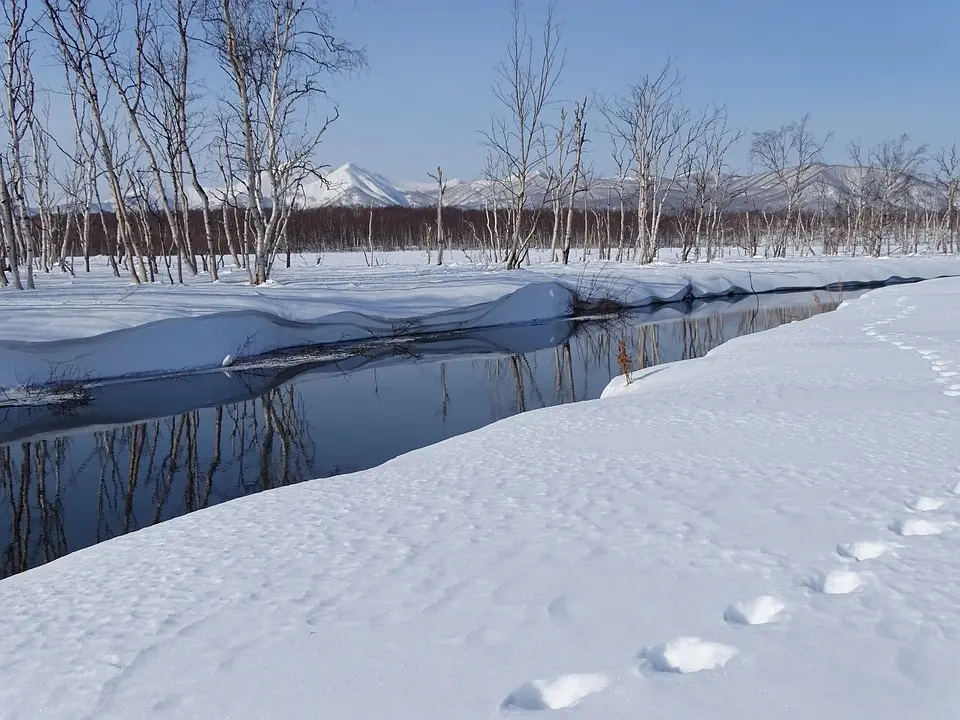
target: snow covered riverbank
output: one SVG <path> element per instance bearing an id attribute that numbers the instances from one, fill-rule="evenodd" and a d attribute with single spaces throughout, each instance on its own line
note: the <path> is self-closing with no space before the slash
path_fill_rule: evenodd
<path id="1" fill-rule="evenodd" d="M 402 457 L 369 471 L 277 490 L 207 509 L 81 552 L 1 582 L 0 719 L 37 718 L 358 718 L 494 718 L 524 710 L 564 710 L 563 717 L 764 719 L 773 717 L 953 719 L 960 701 L 956 672 L 960 664 L 960 456 L 960 279 L 880 289 L 829 314 L 729 342 L 702 359 L 671 365 L 636 380 L 618 397 L 527 413 Z"/>
<path id="2" fill-rule="evenodd" d="M 375 267 L 357 266 L 357 256 L 325 256 L 320 267 L 313 258 L 298 258 L 298 267 L 277 270 L 276 282 L 258 287 L 249 286 L 243 273 L 225 273 L 216 285 L 197 278 L 183 286 L 158 285 L 130 286 L 126 280 L 113 278 L 102 263 L 91 276 L 46 275 L 39 291 L 26 293 L 0 292 L 0 306 L 6 319 L 0 327 L 0 391 L 27 386 L 55 385 L 63 381 L 92 380 L 213 369 L 280 348 L 430 332 L 484 328 L 569 317 L 574 310 L 574 296 L 586 301 L 609 299 L 634 307 L 676 300 L 784 290 L 815 289 L 841 284 L 868 284 L 960 274 L 960 258 L 942 256 L 886 258 L 813 258 L 805 260 L 716 262 L 708 264 L 656 264 L 648 267 L 600 262 L 569 266 L 537 265 L 515 272 L 489 270 L 466 264 L 442 267 L 408 264 L 411 260 Z"/>

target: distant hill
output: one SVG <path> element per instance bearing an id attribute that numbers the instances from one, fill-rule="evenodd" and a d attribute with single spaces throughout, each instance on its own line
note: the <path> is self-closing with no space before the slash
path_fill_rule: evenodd
<path id="1" fill-rule="evenodd" d="M 326 174 L 323 180 L 312 180 L 304 185 L 298 198 L 303 207 L 341 207 L 364 208 L 402 207 L 420 208 L 436 205 L 438 190 L 434 182 L 397 184 L 354 163 L 348 163 Z M 856 189 L 868 181 L 872 171 L 851 166 L 821 164 L 806 178 L 801 191 L 801 207 L 810 211 L 822 206 L 833 208 L 844 198 L 855 194 Z M 732 175 L 727 178 L 728 212 L 781 210 L 787 206 L 787 192 L 771 172 L 749 175 Z M 508 194 L 501 183 L 479 178 L 467 181 L 449 180 L 444 198 L 444 206 L 468 209 L 480 209 L 502 205 Z M 901 204 L 910 207 L 940 209 L 946 207 L 946 195 L 944 189 L 924 179 L 914 178 L 907 185 Z M 594 209 L 615 208 L 619 206 L 618 182 L 610 177 L 588 178 L 587 204 Z M 536 175 L 527 183 L 530 206 L 549 205 L 547 180 Z M 680 180 L 667 197 L 667 211 L 675 211 L 693 196 L 692 183 Z M 636 201 L 636 182 L 627 178 L 623 190 L 627 207 L 632 208 Z M 219 206 L 224 190 L 213 188 L 208 190 L 213 206 Z M 577 199 L 577 207 L 582 207 L 584 197 L 581 193 Z M 242 194 L 236 199 L 242 204 L 246 199 Z M 197 199 L 192 197 L 191 203 L 199 206 Z M 110 203 L 104 203 L 104 209 L 110 209 Z"/>

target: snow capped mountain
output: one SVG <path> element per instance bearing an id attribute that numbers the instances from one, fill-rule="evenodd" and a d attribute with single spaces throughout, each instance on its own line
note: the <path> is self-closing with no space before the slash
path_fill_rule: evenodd
<path id="1" fill-rule="evenodd" d="M 319 179 L 305 183 L 298 196 L 298 204 L 307 208 L 326 207 L 380 208 L 389 207 L 421 208 L 435 206 L 438 194 L 436 183 L 431 181 L 395 183 L 354 163 L 347 163 Z M 870 168 L 822 164 L 810 170 L 800 183 L 799 204 L 804 210 L 813 211 L 822 208 L 830 211 L 858 196 L 868 197 L 884 184 L 879 172 Z M 789 197 L 788 187 L 792 186 L 798 172 L 795 168 L 787 171 L 784 183 L 770 172 L 727 177 L 724 189 L 728 212 L 781 210 L 787 206 Z M 443 203 L 449 207 L 476 210 L 506 205 L 512 194 L 509 184 L 518 180 L 498 181 L 479 179 L 467 181 L 448 180 Z M 636 180 L 628 178 L 622 184 L 615 178 L 593 177 L 588 179 L 588 190 L 577 195 L 577 207 L 582 208 L 584 201 L 593 209 L 618 209 L 622 192 L 625 207 L 635 209 L 637 190 Z M 914 179 L 910 182 L 902 181 L 893 189 L 897 205 L 914 208 L 942 209 L 947 205 L 944 189 L 924 179 Z M 680 179 L 668 193 L 665 205 L 666 212 L 676 212 L 691 205 L 696 191 L 691 180 Z M 535 174 L 527 183 L 528 204 L 533 207 L 552 205 L 549 179 Z M 222 188 L 209 188 L 208 193 L 213 207 L 219 207 L 225 194 Z M 188 189 L 192 207 L 200 207 L 199 197 Z M 241 191 L 233 201 L 242 205 L 247 200 Z M 134 206 L 140 201 L 130 198 L 129 205 Z M 104 209 L 113 209 L 109 203 L 104 203 Z"/>
<path id="2" fill-rule="evenodd" d="M 323 196 L 322 205 L 426 207 L 437 203 L 436 184 L 421 182 L 394 185 L 381 176 L 349 164 L 330 174 L 331 187 Z M 801 181 L 800 206 L 806 210 L 831 209 L 877 181 L 876 171 L 849 166 L 823 164 L 816 167 Z M 730 211 L 759 210 L 771 211 L 786 208 L 789 194 L 783 183 L 771 172 L 730 177 L 726 192 Z M 509 193 L 502 183 L 480 179 L 469 181 L 451 181 L 444 197 L 444 205 L 466 209 L 481 209 L 503 204 Z M 616 179 L 598 177 L 590 179 L 585 201 L 593 208 L 618 207 L 620 190 L 624 195 L 625 204 L 630 208 L 635 202 L 637 189 L 635 180 L 627 179 L 622 188 Z M 944 192 L 932 183 L 917 178 L 907 187 L 899 204 L 922 208 L 936 208 L 945 206 Z M 547 179 L 536 175 L 528 183 L 527 192 L 531 206 L 550 205 Z M 666 207 L 674 211 L 683 207 L 693 193 L 692 182 L 681 180 L 668 195 Z M 787 172 L 786 184 L 791 186 L 798 170 L 792 169 Z M 577 201 L 578 207 L 583 201 L 582 194 Z"/>
<path id="3" fill-rule="evenodd" d="M 369 171 L 353 163 L 347 163 L 325 176 L 324 180 L 317 180 L 304 185 L 302 201 L 309 207 L 337 206 L 364 207 L 410 206 L 407 195 L 383 176 Z"/>

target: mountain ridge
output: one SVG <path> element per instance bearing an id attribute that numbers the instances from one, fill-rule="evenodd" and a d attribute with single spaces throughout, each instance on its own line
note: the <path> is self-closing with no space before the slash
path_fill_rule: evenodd
<path id="1" fill-rule="evenodd" d="M 323 193 L 316 195 L 320 202 L 311 206 L 380 207 L 427 207 L 436 205 L 438 189 L 428 183 L 395 183 L 354 163 L 347 163 L 332 172 L 325 180 L 328 185 Z M 844 199 L 855 195 L 857 190 L 878 173 L 875 169 L 844 165 L 819 164 L 801 184 L 800 205 L 804 210 L 835 207 Z M 727 211 L 740 212 L 748 210 L 773 211 L 784 209 L 787 204 L 787 193 L 772 172 L 728 176 L 725 190 L 728 201 Z M 444 195 L 444 206 L 465 209 L 482 209 L 493 206 L 499 185 L 487 179 L 451 180 Z M 923 178 L 914 178 L 905 184 L 899 205 L 921 209 L 943 209 L 946 204 L 946 190 Z M 586 200 L 589 207 L 598 209 L 619 208 L 619 183 L 615 178 L 597 177 L 589 181 Z M 694 193 L 691 180 L 680 179 L 672 190 L 667 193 L 666 206 L 672 210 L 681 209 Z M 530 181 L 531 205 L 548 204 L 546 181 L 541 177 Z M 635 202 L 636 183 L 628 178 L 623 185 L 625 205 L 630 208 Z M 304 196 L 305 206 L 310 206 L 311 192 Z M 796 174 L 796 168 L 790 168 L 787 175 Z M 581 193 L 577 200 L 578 207 L 583 201 Z"/>

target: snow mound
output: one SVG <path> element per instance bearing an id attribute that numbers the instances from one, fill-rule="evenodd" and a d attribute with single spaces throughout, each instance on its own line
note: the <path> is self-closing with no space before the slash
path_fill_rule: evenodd
<path id="1" fill-rule="evenodd" d="M 716 642 L 704 641 L 697 637 L 680 637 L 659 645 L 643 650 L 640 657 L 647 660 L 654 669 L 661 672 L 692 673 L 715 669 L 723 666 L 739 653 L 737 648 Z"/>
<path id="2" fill-rule="evenodd" d="M 909 518 L 896 522 L 890 528 L 899 535 L 906 537 L 913 536 L 933 536 L 938 535 L 944 532 L 944 527 L 937 523 L 920 518 Z"/>
<path id="3" fill-rule="evenodd" d="M 764 595 L 748 601 L 739 602 L 727 608 L 724 614 L 724 619 L 730 623 L 746 625 L 762 625 L 778 621 L 786 607 L 785 603 L 777 597 L 769 595 Z"/>
<path id="4" fill-rule="evenodd" d="M 234 358 L 231 367 L 262 354 L 293 347 L 485 328 L 568 318 L 580 308 L 605 300 L 621 306 L 638 308 L 663 303 L 764 293 L 893 283 L 960 273 L 960 258 L 938 257 L 919 258 L 719 262 L 687 266 L 662 263 L 647 267 L 607 262 L 587 263 L 577 267 L 545 264 L 514 271 L 465 266 L 339 267 L 306 263 L 293 269 L 278 268 L 273 283 L 251 288 L 243 274 L 225 271 L 216 285 L 197 278 L 183 286 L 153 285 L 131 286 L 106 274 L 105 266 L 91 276 L 73 279 L 49 275 L 50 286 L 28 294 L 3 293 L 10 310 L 0 330 L 0 389 L 35 383 L 65 370 L 92 381 L 219 369 L 227 356 Z"/>
<path id="5" fill-rule="evenodd" d="M 919 497 L 907 502 L 906 504 L 908 508 L 917 512 L 928 512 L 936 510 L 942 507 L 946 501 L 940 498 L 926 497 Z"/>
<path id="6" fill-rule="evenodd" d="M 893 546 L 883 541 L 857 541 L 855 542 L 841 544 L 837 546 L 837 551 L 840 556 L 860 561 L 865 561 L 875 559 L 891 551 Z"/>
<path id="7" fill-rule="evenodd" d="M 853 571 L 838 569 L 816 578 L 812 583 L 813 588 L 827 595 L 843 595 L 852 593 L 859 589 L 865 584 L 862 576 L 858 573 Z"/>
<path id="8" fill-rule="evenodd" d="M 502 703 L 502 709 L 507 710 L 535 711 L 544 710 L 557 710 L 573 707 L 585 698 L 603 690 L 609 685 L 610 681 L 608 677 L 602 674 L 567 674 L 550 681 L 544 680 L 536 680 L 525 683 L 512 692 Z"/>

